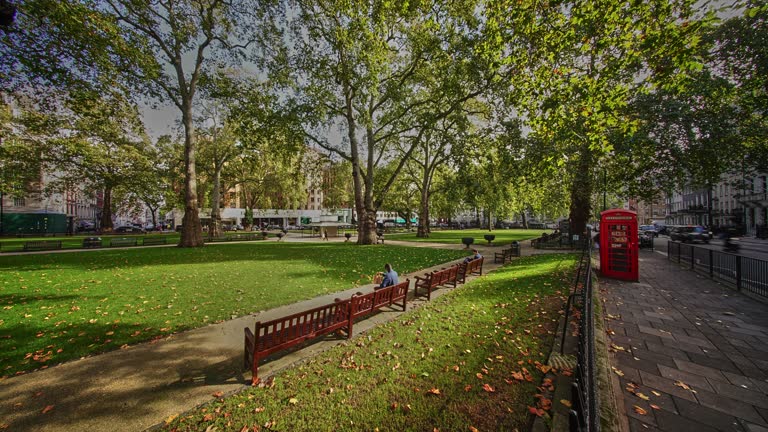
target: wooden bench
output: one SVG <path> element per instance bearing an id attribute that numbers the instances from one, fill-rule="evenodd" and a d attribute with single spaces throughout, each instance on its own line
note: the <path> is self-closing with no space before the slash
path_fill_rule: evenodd
<path id="1" fill-rule="evenodd" d="M 245 342 L 244 367 L 252 369 L 252 384 L 258 384 L 258 364 L 260 360 L 274 353 L 300 344 L 305 341 L 335 332 L 349 325 L 349 314 L 350 300 L 343 300 L 277 319 L 265 322 L 256 322 L 254 332 L 248 328 L 244 328 Z M 349 330 L 347 337 L 352 334 Z"/>
<path id="2" fill-rule="evenodd" d="M 226 242 L 231 240 L 229 236 L 219 236 L 217 237 L 208 237 L 204 238 L 204 242 L 206 243 L 213 242 Z"/>
<path id="3" fill-rule="evenodd" d="M 100 248 L 103 246 L 102 239 L 98 237 L 88 237 L 83 239 L 82 244 L 82 248 Z"/>
<path id="4" fill-rule="evenodd" d="M 136 246 L 137 244 L 137 239 L 138 238 L 135 237 L 131 238 L 113 238 L 109 240 L 109 246 L 111 247 L 130 246 Z"/>
<path id="5" fill-rule="evenodd" d="M 459 276 L 461 269 L 460 265 L 455 265 L 450 267 L 428 273 L 421 277 L 417 276 L 415 277 L 416 281 L 414 287 L 414 292 L 415 296 L 419 296 L 419 291 L 422 287 L 426 291 L 427 299 L 431 301 L 431 292 L 440 286 L 446 286 L 450 283 L 454 288 L 459 281 Z"/>
<path id="6" fill-rule="evenodd" d="M 385 238 L 383 233 L 381 234 L 377 234 L 377 236 L 376 240 L 377 244 L 379 243 L 384 244 Z"/>
<path id="7" fill-rule="evenodd" d="M 478 275 L 482 275 L 482 268 L 484 260 L 484 257 L 480 257 L 482 258 L 472 260 L 466 263 L 460 264 L 461 268 L 459 270 L 458 278 L 458 282 L 462 284 L 466 282 L 466 277 L 473 274 Z"/>
<path id="8" fill-rule="evenodd" d="M 396 305 L 402 307 L 403 311 L 406 311 L 407 305 L 407 294 L 411 280 L 407 279 L 405 281 L 395 285 L 375 290 L 374 292 L 365 295 L 359 294 L 354 294 L 350 300 L 350 310 L 347 330 L 348 332 L 348 338 L 352 336 L 353 323 L 355 319 L 372 313 L 377 310 L 387 306 Z"/>
<path id="9" fill-rule="evenodd" d="M 248 234 L 244 233 L 242 234 L 233 234 L 229 236 L 229 240 L 236 241 L 248 241 L 257 240 L 256 235 L 251 233 L 252 234 Z"/>
<path id="10" fill-rule="evenodd" d="M 24 243 L 23 248 L 24 251 L 33 251 L 56 250 L 62 248 L 62 242 L 59 240 L 42 240 L 38 241 L 28 241 Z"/>
<path id="11" fill-rule="evenodd" d="M 147 246 L 152 245 L 163 245 L 167 244 L 167 237 L 147 237 L 143 238 L 142 244 Z"/>
<path id="12" fill-rule="evenodd" d="M 509 248 L 504 249 L 500 252 L 496 252 L 494 256 L 494 263 L 504 263 L 511 260 L 512 257 L 520 257 L 520 244 L 511 244 Z"/>

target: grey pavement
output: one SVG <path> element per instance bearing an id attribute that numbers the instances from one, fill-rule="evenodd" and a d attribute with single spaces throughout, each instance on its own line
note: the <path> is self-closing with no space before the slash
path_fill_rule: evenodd
<path id="1" fill-rule="evenodd" d="M 225 394 L 243 389 L 250 379 L 250 372 L 243 372 L 243 327 L 254 325 L 257 320 L 269 320 L 332 302 L 336 298 L 346 298 L 357 292 L 371 292 L 373 284 L 350 289 L 170 336 L 163 340 L 135 345 L 124 349 L 69 362 L 43 370 L 0 380 L 0 429 L 16 431 L 141 431 L 174 416 L 214 399 L 213 393 L 221 392 Z M 346 341 L 333 335 L 291 353 L 269 359 L 259 369 L 260 375 L 265 378 L 288 366 Z M 385 321 L 394 319 L 403 312 L 394 310 L 383 311 L 355 325 L 355 336 Z M 484 273 L 500 266 L 493 263 L 493 252 L 502 248 L 477 245 L 478 249 L 486 258 Z M 387 241 L 387 244 L 460 249 L 463 245 L 455 245 Z M 401 280 L 411 277 L 446 266 L 442 264 L 401 276 Z M 409 309 L 420 306 L 425 301 L 417 300 L 409 304 Z M 432 296 L 439 296 L 451 290 L 438 289 Z M 531 253 L 530 247 L 524 244 L 523 253 Z M 223 244 L 207 247 L 227 247 Z"/>
<path id="2" fill-rule="evenodd" d="M 661 254 L 643 251 L 640 256 L 640 282 L 634 283 L 600 278 L 599 282 L 611 353 L 611 366 L 621 372 L 612 371 L 619 408 L 626 416 L 624 426 L 631 431 L 702 431 L 768 432 L 768 304 L 748 297 L 668 261 Z"/>

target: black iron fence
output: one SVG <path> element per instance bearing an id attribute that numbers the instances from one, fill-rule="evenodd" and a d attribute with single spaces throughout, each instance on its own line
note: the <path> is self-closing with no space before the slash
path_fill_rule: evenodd
<path id="1" fill-rule="evenodd" d="M 707 274 L 714 279 L 722 281 L 733 286 L 738 290 L 748 292 L 768 298 L 768 261 L 743 256 L 677 242 L 669 241 L 667 248 L 668 259 L 685 266 L 692 270 Z"/>
<path id="2" fill-rule="evenodd" d="M 576 278 L 573 295 L 574 302 L 580 310 L 579 330 L 577 356 L 577 363 L 572 386 L 572 409 L 569 416 L 569 427 L 571 432 L 598 432 L 600 428 L 598 413 L 598 399 L 596 393 L 597 383 L 596 368 L 593 300 L 591 254 L 591 242 L 588 241 L 584 248 Z M 568 321 L 566 316 L 566 326 Z"/>

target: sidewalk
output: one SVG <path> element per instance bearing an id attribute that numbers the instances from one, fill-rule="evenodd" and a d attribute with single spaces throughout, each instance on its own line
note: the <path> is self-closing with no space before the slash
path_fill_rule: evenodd
<path id="1" fill-rule="evenodd" d="M 768 303 L 762 303 L 677 266 L 659 254 L 645 251 L 640 254 L 640 283 L 632 283 L 600 278 L 599 284 L 610 344 L 613 385 L 620 409 L 627 417 L 624 426 L 633 431 L 694 431 L 698 432 L 727 431 L 768 432 Z"/>
<path id="2" fill-rule="evenodd" d="M 228 393 L 243 389 L 251 373 L 243 371 L 243 327 L 254 325 L 257 320 L 269 320 L 332 302 L 336 298 L 346 298 L 357 292 L 371 292 L 372 284 L 285 306 L 174 335 L 155 343 L 144 343 L 124 349 L 65 363 L 48 369 L 0 380 L 0 429 L 7 424 L 8 431 L 141 431 L 200 404 L 213 400 L 216 392 Z M 328 337 L 299 350 L 271 360 L 259 368 L 260 376 L 266 377 L 288 366 L 346 341 L 335 337 Z M 355 335 L 396 317 L 404 312 L 387 309 L 355 325 Z M 500 266 L 493 263 L 493 252 L 502 249 L 478 246 L 485 258 L 484 273 Z M 460 249 L 461 245 L 406 243 L 410 246 Z M 441 268 L 443 264 L 400 276 L 401 280 Z M 423 300 L 409 302 L 409 310 L 424 304 Z M 447 293 L 450 289 L 442 288 L 432 294 L 438 296 Z"/>

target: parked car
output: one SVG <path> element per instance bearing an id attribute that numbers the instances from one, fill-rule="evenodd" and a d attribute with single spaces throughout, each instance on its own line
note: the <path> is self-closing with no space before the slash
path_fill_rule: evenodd
<path id="1" fill-rule="evenodd" d="M 674 241 L 686 242 L 690 243 L 699 242 L 707 244 L 711 240 L 712 234 L 707 229 L 702 226 L 697 226 L 690 225 L 688 226 L 678 226 L 673 228 L 670 233 L 670 239 Z"/>
<path id="2" fill-rule="evenodd" d="M 143 228 L 130 225 L 125 225 L 127 226 L 121 226 L 114 229 L 115 234 L 116 233 L 145 233 L 145 231 Z"/>
<path id="3" fill-rule="evenodd" d="M 653 236 L 654 237 L 658 237 L 659 234 L 657 228 L 653 225 L 643 225 L 639 226 L 639 232 L 642 233 L 648 233 L 648 234 Z"/>

